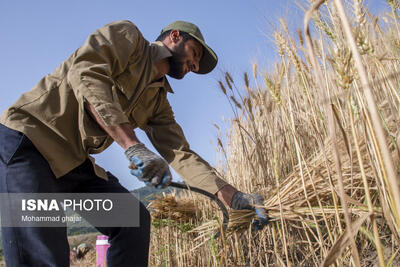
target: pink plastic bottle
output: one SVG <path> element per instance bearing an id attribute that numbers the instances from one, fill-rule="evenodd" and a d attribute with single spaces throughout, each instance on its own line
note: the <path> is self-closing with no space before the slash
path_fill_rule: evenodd
<path id="1" fill-rule="evenodd" d="M 107 265 L 106 257 L 107 253 L 107 249 L 111 246 L 110 245 L 108 242 L 108 236 L 104 235 L 99 235 L 97 236 L 96 245 L 96 267 L 106 267 Z"/>

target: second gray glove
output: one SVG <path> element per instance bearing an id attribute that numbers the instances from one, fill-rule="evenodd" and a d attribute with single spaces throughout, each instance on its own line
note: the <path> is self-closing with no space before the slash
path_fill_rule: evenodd
<path id="1" fill-rule="evenodd" d="M 138 143 L 128 148 L 125 152 L 125 154 L 130 161 L 132 163 L 138 168 L 130 170 L 131 174 L 135 176 L 142 181 L 149 185 L 149 184 L 157 187 L 158 188 L 164 188 L 169 185 L 172 179 L 168 164 L 165 160 L 153 152 L 146 148 L 144 144 Z"/>
<path id="2" fill-rule="evenodd" d="M 261 195 L 255 194 L 248 194 L 238 191 L 233 195 L 230 205 L 231 209 L 242 210 L 246 209 L 250 210 L 254 210 L 256 212 L 258 219 L 252 221 L 252 223 L 256 230 L 260 230 L 267 224 L 269 220 L 266 209 L 264 207 L 264 199 Z"/>

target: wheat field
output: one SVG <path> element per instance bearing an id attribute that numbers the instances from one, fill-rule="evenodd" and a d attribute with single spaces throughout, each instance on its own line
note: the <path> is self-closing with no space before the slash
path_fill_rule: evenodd
<path id="1" fill-rule="evenodd" d="M 254 232 L 250 222 L 254 215 L 251 211 L 230 212 L 231 219 L 228 229 L 221 238 L 215 239 L 212 234 L 220 228 L 221 217 L 217 207 L 210 201 L 194 193 L 183 195 L 168 195 L 154 202 L 150 207 L 153 213 L 150 265 L 156 266 L 371 266 L 400 266 L 399 246 L 400 238 L 400 196 L 399 192 L 400 98 L 400 4 L 395 0 L 387 1 L 387 12 L 378 16 L 371 13 L 361 0 L 304 1 L 304 25 L 299 25 L 297 32 L 290 31 L 285 20 L 280 20 L 280 28 L 271 35 L 279 58 L 273 71 L 266 71 L 254 63 L 252 73 L 244 73 L 242 77 L 232 77 L 228 71 L 217 84 L 231 105 L 233 116 L 228 120 L 229 132 L 221 132 L 217 142 L 222 161 L 216 168 L 223 178 L 241 191 L 263 194 L 271 221 L 262 231 Z"/>

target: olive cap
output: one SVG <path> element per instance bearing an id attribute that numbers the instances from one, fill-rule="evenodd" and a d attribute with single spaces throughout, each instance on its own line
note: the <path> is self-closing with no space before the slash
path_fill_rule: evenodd
<path id="1" fill-rule="evenodd" d="M 214 69 L 218 62 L 218 58 L 215 52 L 206 44 L 203 36 L 198 27 L 194 24 L 189 22 L 181 21 L 175 21 L 162 29 L 161 34 L 167 31 L 172 30 L 177 30 L 185 32 L 191 36 L 200 43 L 203 47 L 203 55 L 199 63 L 199 70 L 195 73 L 202 74 L 206 74 L 210 72 Z"/>

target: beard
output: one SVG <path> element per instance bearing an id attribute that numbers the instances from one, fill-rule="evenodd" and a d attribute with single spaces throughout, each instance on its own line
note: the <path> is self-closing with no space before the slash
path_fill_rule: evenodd
<path id="1" fill-rule="evenodd" d="M 185 76 L 184 65 L 185 63 L 183 59 L 184 43 L 185 42 L 181 42 L 180 44 L 172 49 L 170 49 L 172 56 L 168 58 L 169 66 L 169 70 L 167 74 L 171 77 L 177 79 L 181 79 Z"/>

